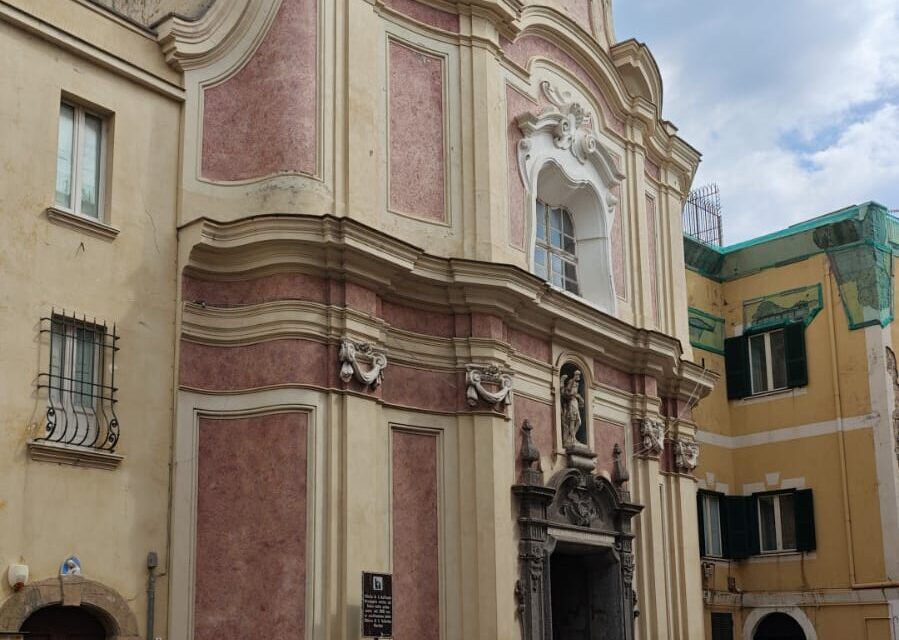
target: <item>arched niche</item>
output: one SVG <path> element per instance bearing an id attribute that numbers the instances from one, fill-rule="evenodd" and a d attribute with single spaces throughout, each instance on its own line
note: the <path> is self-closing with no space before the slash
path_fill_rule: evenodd
<path id="1" fill-rule="evenodd" d="M 578 274 L 581 297 L 610 314 L 615 314 L 615 296 L 612 273 L 610 238 L 616 200 L 611 191 L 624 177 L 616 167 L 612 156 L 595 135 L 590 115 L 580 103 L 571 101 L 570 93 L 557 90 L 547 81 L 542 81 L 541 89 L 551 105 L 538 116 L 528 112 L 517 119 L 524 137 L 519 144 L 518 154 L 519 168 L 529 204 L 529 266 L 534 272 L 534 251 L 536 240 L 537 201 L 556 207 L 564 207 L 573 216 L 577 244 Z"/>
<path id="2" fill-rule="evenodd" d="M 791 633 L 796 640 L 818 640 L 818 636 L 813 624 L 806 614 L 799 607 L 774 607 L 772 608 L 757 608 L 749 612 L 744 621 L 743 632 L 743 640 L 763 640 L 772 637 L 771 632 L 778 633 L 784 632 L 789 639 Z"/>
<path id="3" fill-rule="evenodd" d="M 116 591 L 98 582 L 77 576 L 58 576 L 27 584 L 23 589 L 12 594 L 0 607 L 0 630 L 19 630 L 28 618 L 38 610 L 55 605 L 76 606 L 83 607 L 103 625 L 108 640 L 140 640 L 136 617 L 123 597 Z"/>

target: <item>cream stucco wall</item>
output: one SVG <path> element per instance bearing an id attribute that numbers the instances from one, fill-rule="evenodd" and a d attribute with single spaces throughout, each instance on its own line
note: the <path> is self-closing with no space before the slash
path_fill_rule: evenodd
<path id="1" fill-rule="evenodd" d="M 173 97 L 178 75 L 166 67 L 154 39 L 95 9 L 74 2 L 46 3 L 13 2 L 0 7 L 0 59 L 4 60 L 0 110 L 5 132 L 0 137 L 0 163 L 4 167 L 0 201 L 5 231 L 0 238 L 0 319 L 4 328 L 0 343 L 4 366 L 0 372 L 0 414 L 4 423 L 0 443 L 4 461 L 0 469 L 0 602 L 12 594 L 5 573 L 10 562 L 29 565 L 31 582 L 54 577 L 66 556 L 78 554 L 86 578 L 103 583 L 129 602 L 141 628 L 145 626 L 147 553 L 156 550 L 162 567 L 167 562 L 169 457 L 172 417 L 177 159 L 179 155 L 180 103 Z M 47 403 L 46 392 L 36 389 L 38 373 L 48 371 L 49 349 L 39 321 L 53 310 L 72 312 L 116 326 L 121 349 L 116 356 L 117 414 L 120 423 L 119 468 L 107 470 L 30 460 L 27 442 L 43 433 Z M 44 211 L 54 200 L 59 104 L 62 95 L 111 111 L 108 148 L 106 222 L 119 231 L 113 240 L 50 220 Z M 157 626 L 165 625 L 165 609 L 158 609 Z M 157 587 L 164 595 L 167 581 L 161 577 Z M 164 90 L 151 89 L 153 83 L 166 86 Z"/>

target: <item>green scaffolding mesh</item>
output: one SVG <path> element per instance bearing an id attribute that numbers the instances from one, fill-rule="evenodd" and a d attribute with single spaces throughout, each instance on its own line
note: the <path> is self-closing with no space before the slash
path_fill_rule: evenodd
<path id="1" fill-rule="evenodd" d="M 693 346 L 719 354 L 724 354 L 724 319 L 715 316 L 690 306 L 688 310 L 689 318 L 688 322 L 691 342 Z"/>
<path id="2" fill-rule="evenodd" d="M 877 324 L 884 327 L 892 321 L 892 254 L 872 244 L 866 243 L 828 253 L 851 330 Z"/>
<path id="3" fill-rule="evenodd" d="M 771 294 L 743 302 L 743 317 L 744 331 L 775 327 L 797 322 L 803 322 L 807 327 L 823 306 L 822 288 L 820 284 L 809 286 Z"/>

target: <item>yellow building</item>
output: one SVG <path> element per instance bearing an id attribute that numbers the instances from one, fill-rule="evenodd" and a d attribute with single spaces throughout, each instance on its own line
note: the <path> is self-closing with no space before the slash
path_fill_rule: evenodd
<path id="1" fill-rule="evenodd" d="M 698 478 L 707 638 L 798 638 L 833 640 L 895 637 L 899 582 L 899 472 L 897 465 L 897 378 L 893 336 L 894 261 L 899 223 L 881 205 L 867 203 L 827 214 L 779 232 L 721 249 L 685 237 L 691 339 L 697 364 L 720 375 L 722 383 L 693 412 L 702 449 Z"/>

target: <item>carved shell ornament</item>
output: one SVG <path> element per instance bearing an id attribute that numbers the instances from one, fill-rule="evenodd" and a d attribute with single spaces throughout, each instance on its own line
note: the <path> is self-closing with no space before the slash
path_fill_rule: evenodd
<path id="1" fill-rule="evenodd" d="M 355 378 L 359 382 L 373 390 L 377 388 L 383 381 L 383 372 L 387 365 L 387 358 L 383 352 L 375 350 L 371 344 L 366 342 L 355 342 L 347 338 L 341 340 L 339 353 L 340 369 L 340 377 L 346 383 Z M 360 362 L 368 364 L 368 369 L 364 370 Z"/>
<path id="2" fill-rule="evenodd" d="M 664 448 L 665 424 L 661 421 L 656 419 L 644 418 L 640 424 L 640 434 L 642 438 L 642 454 L 656 456 L 661 454 Z"/>
<path id="3" fill-rule="evenodd" d="M 675 447 L 675 464 L 677 468 L 691 473 L 698 466 L 698 462 L 700 449 L 699 444 L 691 440 L 678 440 Z"/>
<path id="4" fill-rule="evenodd" d="M 468 404 L 475 407 L 481 399 L 491 405 L 503 404 L 508 405 L 512 403 L 512 389 L 513 383 L 512 376 L 494 365 L 489 366 L 470 365 L 466 366 L 466 395 Z M 492 391 L 484 386 L 485 382 L 499 387 L 497 391 Z"/>

